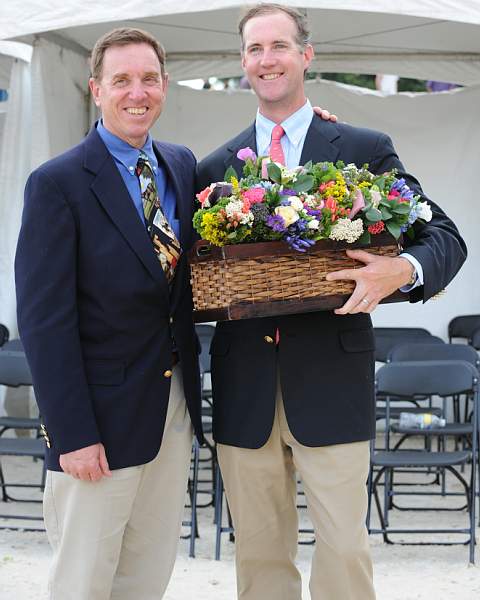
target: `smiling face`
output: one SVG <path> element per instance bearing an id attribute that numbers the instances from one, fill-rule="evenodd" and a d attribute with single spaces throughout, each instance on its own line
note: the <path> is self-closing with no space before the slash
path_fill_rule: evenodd
<path id="1" fill-rule="evenodd" d="M 247 77 L 258 98 L 260 111 L 265 116 L 276 122 L 280 122 L 303 106 L 306 100 L 304 90 L 304 73 L 312 61 L 313 55 L 313 47 L 307 43 L 301 50 L 297 43 L 296 36 L 297 32 L 295 22 L 286 14 L 282 12 L 276 12 L 271 14 L 254 17 L 246 22 L 243 32 L 242 66 Z"/>
<path id="2" fill-rule="evenodd" d="M 158 57 L 152 47 L 147 43 L 110 46 L 105 52 L 100 80 L 91 78 L 89 83 L 95 103 L 101 109 L 104 126 L 113 134 L 135 147 L 143 147 L 150 129 L 160 115 L 165 101 L 168 79 L 167 74 L 163 75 Z"/>

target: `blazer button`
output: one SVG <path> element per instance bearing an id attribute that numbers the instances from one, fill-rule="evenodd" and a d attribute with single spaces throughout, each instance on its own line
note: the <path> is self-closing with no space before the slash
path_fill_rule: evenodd
<path id="1" fill-rule="evenodd" d="M 169 378 L 172 376 L 172 371 L 170 370 L 166 370 L 164 373 L 164 377 Z"/>
<path id="2" fill-rule="evenodd" d="M 274 341 L 272 337 L 267 335 L 265 337 L 264 335 L 264 340 L 268 343 L 273 343 Z"/>

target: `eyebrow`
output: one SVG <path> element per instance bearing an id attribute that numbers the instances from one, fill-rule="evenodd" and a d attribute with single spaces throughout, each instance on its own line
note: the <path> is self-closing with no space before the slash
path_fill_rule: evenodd
<path id="1" fill-rule="evenodd" d="M 283 43 L 287 43 L 287 44 L 291 41 L 287 39 L 277 39 L 271 42 L 272 44 Z M 258 46 L 262 46 L 263 44 L 260 42 L 256 42 L 254 41 L 247 45 L 246 48 L 248 49 L 252 47 Z"/>

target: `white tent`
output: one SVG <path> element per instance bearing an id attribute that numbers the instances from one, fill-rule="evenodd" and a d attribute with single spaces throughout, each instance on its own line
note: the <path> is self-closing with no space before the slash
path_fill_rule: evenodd
<path id="1" fill-rule="evenodd" d="M 242 2 L 210 0 L 201 3 L 186 0 L 180 4 L 169 0 L 146 3 L 135 0 L 100 3 L 89 0 L 24 0 L 0 7 L 0 39 L 13 38 L 33 43 L 31 135 L 32 167 L 82 139 L 93 117 L 86 81 L 88 76 L 87 55 L 97 37 L 115 26 L 125 24 L 143 27 L 155 34 L 166 47 L 168 55 L 167 68 L 174 80 L 198 76 L 240 74 L 236 23 Z M 446 323 L 450 317 L 460 313 L 479 312 L 480 289 L 471 285 L 476 276 L 473 267 L 480 259 L 480 249 L 472 200 L 480 148 L 480 132 L 477 116 L 480 99 L 480 87 L 475 85 L 448 94 L 383 96 L 325 83 L 316 83 L 308 86 L 310 99 L 339 113 L 342 119 L 357 125 L 364 125 L 390 132 L 407 167 L 421 179 L 426 191 L 459 223 L 470 247 L 471 259 L 444 298 L 423 308 L 400 306 L 381 308 L 376 317 L 376 323 L 404 324 L 421 321 L 438 334 L 444 334 Z M 294 2 L 288 4 L 306 7 L 317 57 L 313 69 L 318 71 L 383 72 L 415 77 L 452 81 L 468 85 L 480 83 L 480 2 L 465 0 L 399 0 L 394 3 L 384 0 L 346 0 L 341 3 L 323 0 Z M 172 85 L 165 112 L 154 130 L 155 136 L 189 145 L 200 157 L 251 121 L 255 108 L 255 97 L 248 92 L 232 94 L 190 90 Z M 0 265 L 0 289 L 6 281 Z M 21 204 L 21 197 L 10 197 L 9 201 Z M 0 301 L 0 322 L 4 309 Z M 135 15 L 134 19 L 126 20 L 125 15 Z M 6 202 L 5 196 L 0 196 L 0 204 Z"/>
<path id="2" fill-rule="evenodd" d="M 318 58 L 312 70 L 333 72 L 393 73 L 403 76 L 438 79 L 468 84 L 480 81 L 480 38 L 477 27 L 480 23 L 480 3 L 475 0 L 379 0 L 288 0 L 289 5 L 306 8 L 312 31 L 312 40 Z M 85 52 L 90 49 L 97 38 L 112 27 L 125 22 L 148 29 L 164 44 L 168 52 L 170 73 L 176 80 L 213 75 L 229 76 L 240 73 L 238 55 L 239 44 L 236 29 L 240 9 L 247 3 L 236 0 L 184 0 L 180 3 L 176 0 L 113 0 L 101 3 L 94 0 L 23 0 L 19 2 L 2 3 L 0 10 L 0 39 L 29 38 L 34 34 L 46 37 L 65 47 Z"/>

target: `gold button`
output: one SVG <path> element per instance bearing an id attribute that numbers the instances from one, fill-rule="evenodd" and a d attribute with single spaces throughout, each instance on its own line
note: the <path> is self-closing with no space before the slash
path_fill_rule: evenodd
<path id="1" fill-rule="evenodd" d="M 170 370 L 166 370 L 164 373 L 164 377 L 169 378 L 172 376 L 172 371 Z"/>
<path id="2" fill-rule="evenodd" d="M 173 322 L 173 317 L 170 317 L 169 320 L 170 324 L 174 323 Z"/>
<path id="3" fill-rule="evenodd" d="M 267 335 L 265 337 L 264 335 L 264 340 L 268 343 L 273 343 L 274 341 L 272 337 Z"/>

